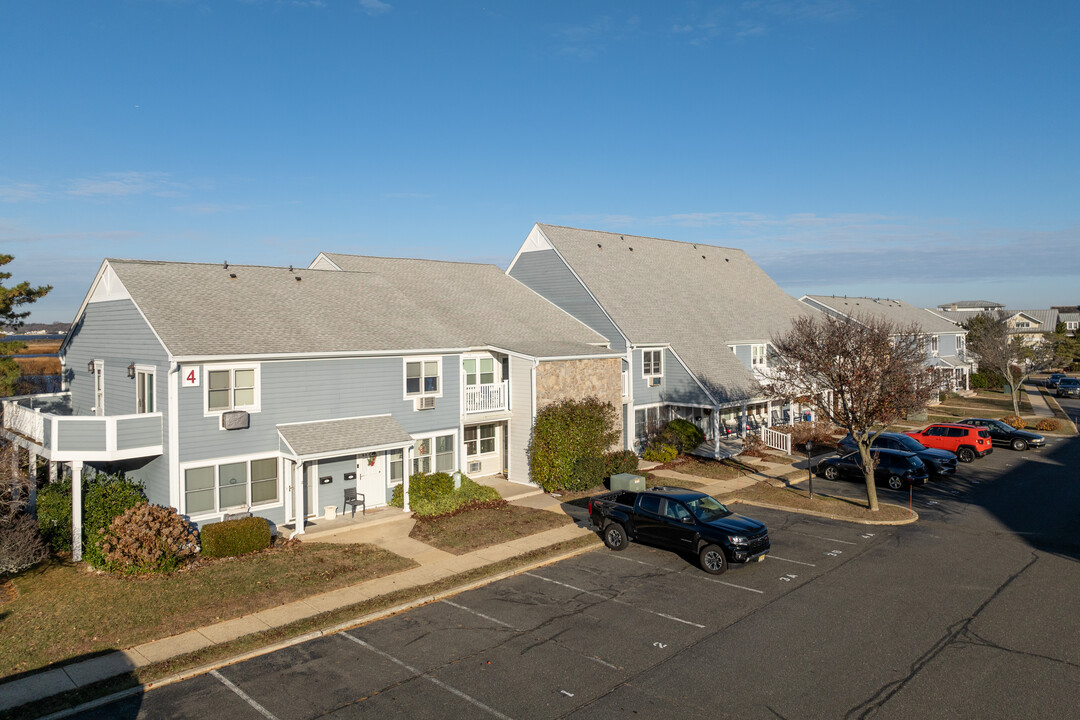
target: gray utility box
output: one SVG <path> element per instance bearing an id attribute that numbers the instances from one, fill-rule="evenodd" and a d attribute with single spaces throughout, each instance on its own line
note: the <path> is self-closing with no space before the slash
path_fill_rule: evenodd
<path id="1" fill-rule="evenodd" d="M 610 491 L 634 491 L 639 492 L 645 490 L 645 477 L 627 473 L 614 474 L 610 478 Z"/>

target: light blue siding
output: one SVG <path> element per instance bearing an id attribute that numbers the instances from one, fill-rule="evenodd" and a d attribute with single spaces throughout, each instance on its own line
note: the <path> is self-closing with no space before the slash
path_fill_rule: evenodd
<path id="1" fill-rule="evenodd" d="M 262 411 L 251 413 L 249 429 L 221 431 L 219 416 L 203 416 L 203 388 L 179 388 L 180 423 L 180 461 L 184 462 L 266 452 L 277 452 L 280 448 L 276 425 L 286 423 L 317 421 L 339 418 L 390 414 L 411 434 L 420 434 L 459 427 L 460 414 L 460 356 L 443 356 L 442 361 L 442 397 L 437 398 L 433 410 L 415 411 L 413 399 L 404 400 L 403 358 L 358 358 L 262 362 L 259 393 Z"/>
<path id="2" fill-rule="evenodd" d="M 958 354 L 957 349 L 956 335 L 951 333 L 938 335 L 938 356 L 952 356 Z"/>
<path id="3" fill-rule="evenodd" d="M 611 348 L 619 352 L 626 351 L 625 342 L 615 326 L 554 250 L 544 250 L 520 254 L 510 272 L 511 276 L 591 328 L 608 338 Z"/>
<path id="4" fill-rule="evenodd" d="M 152 444 L 163 444 L 164 454 L 146 461 L 122 464 L 128 477 L 143 482 L 152 502 L 169 505 L 168 451 L 168 354 L 131 300 L 113 300 L 104 302 L 89 303 L 80 319 L 70 330 L 65 349 L 65 379 L 71 392 L 72 406 L 74 415 L 91 415 L 94 404 L 93 375 L 87 371 L 88 362 L 95 359 L 104 361 L 105 395 L 105 413 L 109 415 L 128 415 L 136 412 L 136 382 L 127 377 L 127 368 L 131 363 L 155 367 L 155 393 L 156 409 L 162 413 L 159 428 L 160 439 Z"/>
<path id="5" fill-rule="evenodd" d="M 154 415 L 144 417 L 128 418 L 117 420 L 117 450 L 125 450 L 162 444 L 162 418 Z"/>
<path id="6" fill-rule="evenodd" d="M 752 354 L 751 345 L 745 344 L 734 346 L 734 353 L 736 357 L 748 370 L 753 368 L 751 366 L 752 360 Z"/>
<path id="7" fill-rule="evenodd" d="M 345 473 L 355 473 L 357 469 L 357 463 L 356 456 L 345 456 L 330 459 L 318 460 L 316 470 L 316 482 L 319 482 L 318 478 L 331 477 L 333 481 L 328 485 L 318 484 L 316 512 L 321 512 L 325 506 L 334 504 L 341 508 L 344 495 L 344 488 L 356 488 L 356 480 L 344 480 Z"/>
<path id="8" fill-rule="evenodd" d="M 649 387 L 647 380 L 642 375 L 642 350 L 636 348 L 633 354 L 633 366 L 630 371 L 635 405 L 648 405 L 658 403 L 708 405 L 712 403 L 690 373 L 678 360 L 673 352 L 665 349 L 663 360 L 663 377 L 658 387 Z"/>
<path id="9" fill-rule="evenodd" d="M 60 419 L 57 424 L 57 441 L 56 448 L 60 451 L 104 451 L 106 447 L 106 427 L 104 421 L 81 421 Z"/>

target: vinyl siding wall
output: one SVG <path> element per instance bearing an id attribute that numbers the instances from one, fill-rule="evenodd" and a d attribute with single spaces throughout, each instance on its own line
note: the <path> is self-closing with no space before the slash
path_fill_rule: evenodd
<path id="1" fill-rule="evenodd" d="M 511 276 L 608 339 L 613 350 L 621 353 L 626 349 L 624 340 L 615 326 L 554 250 L 543 250 L 520 254 L 510 272 Z"/>
<path id="2" fill-rule="evenodd" d="M 711 402 L 690 373 L 670 350 L 665 350 L 663 360 L 663 377 L 658 387 L 649 387 L 646 379 L 642 377 L 643 350 L 635 349 L 633 354 L 634 362 L 630 372 L 635 406 L 642 406 L 660 403 L 678 405 L 682 404 L 711 405 Z"/>
<path id="3" fill-rule="evenodd" d="M 526 450 L 531 436 L 533 417 L 532 361 L 512 356 L 510 360 L 510 387 L 512 415 L 509 425 L 510 438 L 508 464 L 508 481 L 526 484 L 531 483 L 531 478 Z"/>
<path id="4" fill-rule="evenodd" d="M 105 471 L 122 469 L 129 478 L 143 482 L 150 502 L 170 506 L 168 466 L 168 355 L 131 299 L 88 303 L 82 316 L 72 329 L 65 351 L 65 380 L 71 393 L 73 413 L 77 415 L 94 415 L 94 377 L 87 369 L 88 362 L 95 359 L 104 361 L 105 411 L 106 415 L 128 415 L 136 412 L 136 381 L 127 377 L 127 367 L 132 363 L 155 367 L 155 399 L 157 411 L 162 413 L 161 423 L 153 422 L 154 428 L 160 428 L 160 439 L 157 429 L 142 433 L 151 423 L 136 422 L 133 427 L 118 430 L 118 442 L 123 436 L 125 444 L 138 443 L 145 439 L 151 445 L 163 444 L 163 455 L 148 460 L 130 461 L 115 465 L 94 464 L 99 469 Z M 66 428 L 60 431 L 60 442 L 67 442 Z"/>

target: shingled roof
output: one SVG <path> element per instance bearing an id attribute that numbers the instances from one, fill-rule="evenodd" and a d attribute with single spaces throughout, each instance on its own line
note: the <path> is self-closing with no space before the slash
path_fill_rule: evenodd
<path id="1" fill-rule="evenodd" d="M 918 307 L 897 299 L 838 296 L 808 295 L 805 298 L 849 317 L 865 314 L 885 319 L 901 327 L 913 325 L 918 325 L 925 333 L 954 333 L 962 331 L 955 323 L 933 311 Z"/>
<path id="2" fill-rule="evenodd" d="M 750 372 L 732 353 L 728 345 L 768 342 L 772 336 L 789 330 L 793 318 L 809 313 L 808 309 L 785 292 L 741 249 L 541 224 L 543 234 L 593 294 L 633 345 L 668 344 L 721 403 L 756 397 L 761 390 Z"/>
<path id="3" fill-rule="evenodd" d="M 358 271 L 318 270 L 275 267 L 120 260 L 107 261 L 172 355 L 182 357 L 368 351 L 399 351 L 493 346 L 535 357 L 579 356 L 611 353 L 602 346 L 607 340 L 509 277 L 494 265 L 399 260 Z"/>

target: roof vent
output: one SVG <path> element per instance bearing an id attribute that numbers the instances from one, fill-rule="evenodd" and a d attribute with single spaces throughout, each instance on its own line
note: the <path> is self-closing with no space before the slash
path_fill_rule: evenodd
<path id="1" fill-rule="evenodd" d="M 706 259 L 706 256 L 704 255 L 700 256 L 703 258 L 701 259 Z"/>
<path id="2" fill-rule="evenodd" d="M 601 243 L 597 243 L 597 247 L 601 249 L 602 249 L 602 245 Z"/>
<path id="3" fill-rule="evenodd" d="M 725 262 L 729 262 L 730 261 L 729 258 L 725 258 Z"/>
<path id="4" fill-rule="evenodd" d="M 223 266 L 224 264 L 224 269 L 228 270 L 228 262 L 226 261 L 224 261 Z"/>
<path id="5" fill-rule="evenodd" d="M 235 279 L 237 278 L 237 275 L 234 273 L 230 273 L 229 276 L 230 278 Z"/>
<path id="6" fill-rule="evenodd" d="M 298 282 L 301 281 L 301 276 L 295 276 L 295 280 Z"/>
<path id="7" fill-rule="evenodd" d="M 633 247 L 629 247 L 629 251 L 632 252 L 633 252 Z"/>

